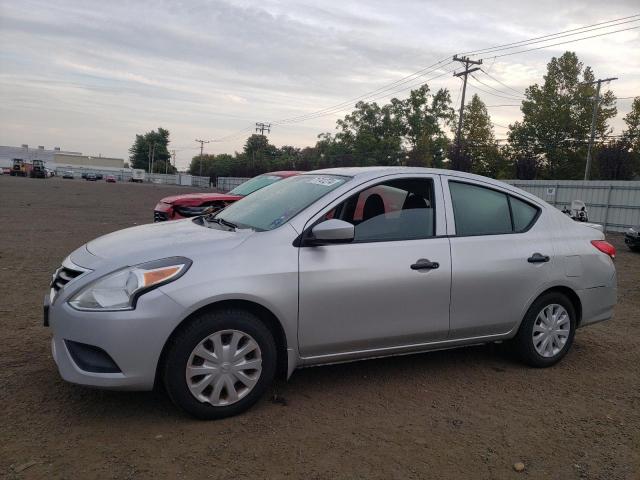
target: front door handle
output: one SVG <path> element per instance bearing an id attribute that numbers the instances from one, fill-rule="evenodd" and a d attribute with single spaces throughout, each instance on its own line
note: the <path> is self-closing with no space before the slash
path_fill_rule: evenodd
<path id="1" fill-rule="evenodd" d="M 413 270 L 419 270 L 436 269 L 440 266 L 438 262 L 432 262 L 427 259 L 420 259 L 415 263 L 413 264 L 409 267 Z"/>
<path id="2" fill-rule="evenodd" d="M 549 261 L 550 257 L 536 252 L 530 257 L 526 260 L 530 263 L 544 263 Z"/>

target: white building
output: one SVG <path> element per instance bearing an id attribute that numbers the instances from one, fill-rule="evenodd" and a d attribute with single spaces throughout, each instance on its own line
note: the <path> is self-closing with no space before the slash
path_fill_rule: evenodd
<path id="1" fill-rule="evenodd" d="M 0 168 L 6 168 L 11 167 L 14 159 L 21 159 L 28 163 L 36 159 L 45 161 L 45 167 L 52 170 L 59 169 L 79 169 L 107 171 L 121 171 L 124 167 L 124 159 L 104 157 L 100 156 L 88 156 L 84 155 L 80 152 L 66 151 L 62 151 L 58 146 L 51 150 L 41 146 L 34 148 L 25 144 L 20 147 L 6 146 L 0 146 Z"/>

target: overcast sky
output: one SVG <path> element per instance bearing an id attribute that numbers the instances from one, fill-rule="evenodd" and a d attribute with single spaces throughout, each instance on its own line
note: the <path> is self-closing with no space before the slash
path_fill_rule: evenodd
<path id="1" fill-rule="evenodd" d="M 189 1 L 151 0 L 142 1 L 0 0 L 0 145 L 38 145 L 126 158 L 135 135 L 161 126 L 170 130 L 179 165 L 183 169 L 197 150 L 194 138 L 215 139 L 232 134 L 258 121 L 271 121 L 308 113 L 348 100 L 392 82 L 454 53 L 488 47 L 640 13 L 638 0 L 610 0 L 462 1 L 432 2 L 405 0 L 339 1 L 335 0 Z M 610 85 L 618 97 L 640 95 L 640 29 L 562 46 L 485 61 L 489 73 L 519 92 L 541 80 L 549 58 L 571 48 L 600 77 L 620 77 Z M 313 146 L 318 133 L 334 130 L 337 113 L 297 124 L 274 126 L 269 140 L 276 145 Z M 489 110 L 495 123 L 505 126 L 519 118 L 519 107 L 494 107 Z M 232 141 L 207 144 L 206 151 L 215 153 L 240 151 L 246 136 L 237 136 Z M 428 83 L 434 88 L 447 87 L 457 99 L 461 81 L 449 73 Z M 484 93 L 470 85 L 468 95 L 478 92 L 488 105 L 520 103 Z M 631 100 L 620 100 L 614 126 L 618 131 Z M 512 95 L 518 95 L 484 76 L 478 78 Z M 495 126 L 496 137 L 504 139 L 506 128 Z M 634 22 L 616 29 L 640 25 Z"/>

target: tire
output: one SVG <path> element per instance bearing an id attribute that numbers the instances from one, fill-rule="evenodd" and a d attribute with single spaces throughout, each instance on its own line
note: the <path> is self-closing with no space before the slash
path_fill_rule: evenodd
<path id="1" fill-rule="evenodd" d="M 628 246 L 631 251 L 636 252 L 640 252 L 640 246 Z"/>
<path id="2" fill-rule="evenodd" d="M 570 349 L 574 340 L 577 318 L 573 304 L 564 294 L 557 292 L 550 292 L 540 296 L 531 306 L 525 316 L 514 341 L 515 350 L 523 362 L 531 367 L 544 368 L 552 366 L 559 362 L 567 353 Z M 550 335 L 544 330 L 558 321 L 560 322 L 556 332 L 563 332 Z M 545 310 L 551 318 L 549 324 L 544 323 L 546 318 Z M 545 336 L 550 338 L 545 345 Z M 562 315 L 563 309 L 568 319 Z M 544 355 L 539 351 L 544 349 Z M 556 318 L 552 316 L 556 311 Z M 534 328 L 536 332 L 534 338 Z M 568 333 L 564 333 L 568 329 Z"/>
<path id="3" fill-rule="evenodd" d="M 218 419 L 237 415 L 247 410 L 260 399 L 274 379 L 277 362 L 277 351 L 275 341 L 270 331 L 256 315 L 242 309 L 225 309 L 200 314 L 194 318 L 171 339 L 165 355 L 163 376 L 165 388 L 172 401 L 179 407 L 194 417 L 205 420 Z M 236 339 L 238 354 L 245 348 L 251 349 L 237 361 L 219 354 L 220 347 L 227 347 L 226 353 L 235 351 L 233 345 Z M 244 365 L 236 366 L 241 361 L 246 365 L 259 365 L 260 369 L 239 371 Z M 194 375 L 194 372 L 206 371 L 211 372 L 212 364 L 217 369 L 206 375 Z M 257 349 L 253 348 L 252 339 L 257 345 Z M 207 383 L 204 389 L 198 388 Z M 237 396 L 237 401 L 233 395 L 234 391 Z M 249 388 L 246 383 L 253 384 Z M 187 373 L 188 366 L 191 373 Z"/>

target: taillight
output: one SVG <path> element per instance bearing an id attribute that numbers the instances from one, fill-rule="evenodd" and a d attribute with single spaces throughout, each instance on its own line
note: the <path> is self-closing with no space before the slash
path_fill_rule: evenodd
<path id="1" fill-rule="evenodd" d="M 600 251 L 604 253 L 613 259 L 615 259 L 616 251 L 615 247 L 607 241 L 601 240 L 591 240 L 591 244 Z"/>

